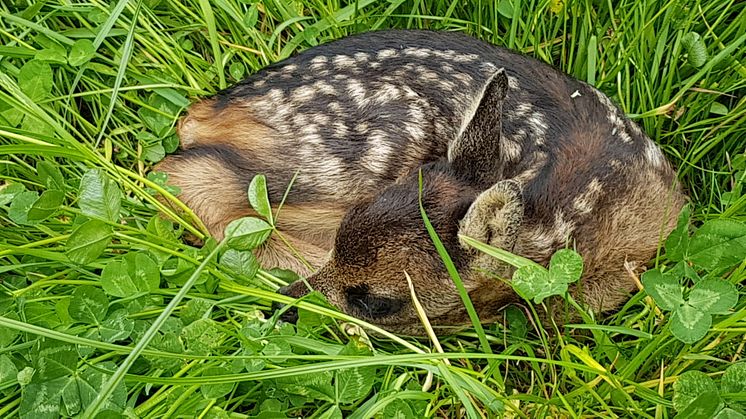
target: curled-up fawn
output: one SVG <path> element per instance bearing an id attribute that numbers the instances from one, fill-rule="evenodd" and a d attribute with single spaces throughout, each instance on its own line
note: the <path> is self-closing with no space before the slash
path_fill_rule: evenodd
<path id="1" fill-rule="evenodd" d="M 429 237 L 420 214 L 418 176 L 422 172 L 424 208 L 454 262 L 482 321 L 496 321 L 502 307 L 518 299 L 509 284 L 493 277 L 510 278 L 511 268 L 466 246 L 459 238 L 459 233 L 545 264 L 558 248 L 573 247 L 584 257 L 583 279 L 570 290 L 574 297 L 598 313 L 618 307 L 635 287 L 624 269 L 625 261 L 643 264 L 654 256 L 660 240 L 672 230 L 685 198 L 670 166 L 657 146 L 601 92 L 536 60 L 459 34 L 424 31 L 380 31 L 354 36 L 313 48 L 262 70 L 236 85 L 193 106 L 179 124 L 182 153 L 167 158 L 157 169 L 168 173 L 170 181 L 181 189 L 180 198 L 203 219 L 213 236 L 220 238 L 228 222 L 252 213 L 246 201 L 246 189 L 254 174 L 266 174 L 270 201 L 279 203 L 291 178 L 298 173 L 278 222 L 278 229 L 317 270 L 309 272 L 281 242 L 272 239 L 257 251 L 263 264 L 294 269 L 308 275 L 309 284 L 346 312 L 399 333 L 422 333 L 404 273 L 410 276 L 419 299 L 432 325 L 456 327 L 470 323 L 463 303 Z M 302 281 L 282 290 L 297 298 L 309 291 Z"/>

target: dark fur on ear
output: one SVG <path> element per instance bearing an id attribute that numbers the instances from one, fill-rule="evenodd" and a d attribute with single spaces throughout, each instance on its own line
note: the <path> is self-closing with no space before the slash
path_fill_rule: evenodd
<path id="1" fill-rule="evenodd" d="M 487 82 L 480 98 L 475 103 L 475 108 L 471 114 L 467 113 L 465 125 L 457 139 L 450 144 L 448 151 L 448 159 L 456 173 L 483 186 L 488 187 L 492 185 L 502 177 L 499 152 L 501 133 L 502 105 L 508 90 L 508 80 L 503 68 L 499 68 L 490 78 Z"/>

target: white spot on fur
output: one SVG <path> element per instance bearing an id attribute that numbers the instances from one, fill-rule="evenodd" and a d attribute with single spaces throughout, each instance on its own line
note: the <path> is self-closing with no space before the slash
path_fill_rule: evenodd
<path id="1" fill-rule="evenodd" d="M 572 222 L 567 220 L 563 211 L 559 209 L 555 214 L 554 229 L 554 233 L 556 241 L 563 244 L 567 242 L 570 238 L 575 226 Z"/>
<path id="2" fill-rule="evenodd" d="M 509 88 L 514 89 L 518 89 L 519 87 L 519 82 L 517 78 L 512 76 L 507 76 Z"/>
<path id="3" fill-rule="evenodd" d="M 408 47 L 403 50 L 404 55 L 406 55 L 421 58 L 426 58 L 430 56 L 432 51 L 432 50 L 426 48 L 422 48 Z"/>
<path id="4" fill-rule="evenodd" d="M 520 157 L 522 150 L 520 143 L 506 137 L 503 137 L 500 142 L 501 147 L 500 150 L 500 155 L 505 162 L 511 162 L 516 160 Z"/>
<path id="5" fill-rule="evenodd" d="M 313 84 L 314 89 L 318 90 L 320 93 L 328 95 L 336 95 L 337 93 L 336 89 L 328 83 L 324 81 L 318 81 Z"/>
<path id="6" fill-rule="evenodd" d="M 463 73 L 455 73 L 453 77 L 462 84 L 467 86 L 471 84 L 473 80 L 473 79 L 469 74 Z"/>
<path id="7" fill-rule="evenodd" d="M 356 62 L 352 57 L 344 55 L 335 55 L 332 61 L 334 65 L 338 67 L 346 68 L 348 67 L 352 67 L 356 65 Z"/>
<path id="8" fill-rule="evenodd" d="M 576 90 L 571 94 L 570 98 L 574 99 L 575 98 L 580 97 L 582 96 L 580 92 L 577 90 Z"/>
<path id="9" fill-rule="evenodd" d="M 341 106 L 338 102 L 330 102 L 327 106 L 329 110 L 338 114 L 340 114 L 344 111 L 343 110 Z"/>
<path id="10" fill-rule="evenodd" d="M 362 52 L 358 52 L 354 54 L 354 56 L 355 60 L 360 62 L 363 61 L 368 61 L 370 57 L 370 54 Z"/>
<path id="11" fill-rule="evenodd" d="M 573 200 L 573 207 L 577 210 L 579 214 L 586 214 L 592 211 L 599 196 L 602 190 L 602 184 L 597 178 L 593 178 L 584 192 Z"/>
<path id="12" fill-rule="evenodd" d="M 261 80 L 256 81 L 253 83 L 253 87 L 258 88 L 262 87 L 266 82 L 267 81 L 263 79 Z"/>
<path id="13" fill-rule="evenodd" d="M 386 173 L 387 169 L 387 163 L 390 159 L 393 149 L 390 144 L 385 133 L 379 130 L 375 130 L 368 136 L 369 148 L 361 160 L 361 165 L 372 172 L 379 175 Z"/>
<path id="14" fill-rule="evenodd" d="M 645 143 L 645 151 L 644 151 L 647 161 L 655 167 L 662 167 L 664 160 L 662 153 L 656 144 L 651 140 L 647 139 Z"/>
<path id="15" fill-rule="evenodd" d="M 362 83 L 359 81 L 354 79 L 349 81 L 346 88 L 348 93 L 358 106 L 363 106 L 365 102 L 365 98 L 366 90 Z"/>
<path id="16" fill-rule="evenodd" d="M 316 91 L 313 87 L 308 85 L 304 85 L 297 88 L 292 93 L 291 97 L 293 101 L 299 103 L 303 103 L 309 101 L 313 99 L 316 93 Z"/>
<path id="17" fill-rule="evenodd" d="M 377 58 L 380 60 L 394 57 L 398 55 L 396 51 L 393 49 L 385 49 L 378 51 L 377 56 Z"/>

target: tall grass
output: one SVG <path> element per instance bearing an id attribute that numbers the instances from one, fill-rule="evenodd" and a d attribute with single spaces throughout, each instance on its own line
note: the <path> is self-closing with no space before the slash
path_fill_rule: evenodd
<path id="1" fill-rule="evenodd" d="M 10 0 L 0 4 L 0 317 L 0 417 L 50 417 L 107 411 L 113 416 L 160 417 L 474 417 L 668 417 L 674 415 L 674 384 L 685 372 L 700 371 L 718 380 L 729 363 L 742 359 L 746 338 L 746 300 L 716 319 L 704 339 L 689 345 L 672 338 L 666 317 L 640 293 L 611 318 L 545 334 L 517 308 L 506 310 L 507 327 L 497 324 L 439 339 L 443 352 L 437 354 L 430 342 L 402 337 L 371 337 L 369 325 L 335 311 L 312 297 L 302 303 L 298 326 L 278 323 L 270 308 L 272 301 L 292 302 L 272 291 L 289 279 L 282 272 L 245 270 L 208 256 L 216 247 L 210 240 L 202 250 L 182 242 L 185 231 L 202 238 L 206 229 L 188 209 L 172 210 L 154 197 L 172 191 L 148 172 L 153 163 L 175 149 L 174 124 L 187 105 L 300 50 L 353 33 L 396 26 L 458 31 L 530 54 L 604 91 L 646 130 L 674 163 L 692 200 L 695 222 L 718 219 L 746 220 L 742 154 L 746 151 L 746 3 L 733 0 L 698 2 L 693 0 L 549 1 L 500 0 L 479 2 L 403 0 L 346 2 L 309 0 L 120 0 L 115 2 Z M 105 249 L 80 263 L 71 262 L 70 239 L 87 219 L 81 204 L 81 177 L 93 168 L 115 182 L 122 216 L 101 222 Z M 144 253 L 158 269 L 141 276 L 157 280 L 157 286 L 120 296 L 105 286 L 103 268 Z M 746 263 L 716 275 L 742 287 Z M 161 313 L 165 321 L 146 348 L 142 338 Z M 55 190 L 36 208 L 38 220 L 26 218 L 37 194 Z M 191 277 L 196 283 L 174 307 L 167 306 Z M 134 349 L 140 353 L 126 370 L 121 367 Z M 165 212 L 173 222 L 162 221 L 156 213 Z M 112 396 L 94 402 L 105 391 Z M 204 273 L 193 275 L 202 262 Z"/>

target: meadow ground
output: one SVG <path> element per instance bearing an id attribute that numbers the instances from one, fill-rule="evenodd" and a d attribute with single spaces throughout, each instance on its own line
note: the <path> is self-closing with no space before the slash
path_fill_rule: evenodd
<path id="1" fill-rule="evenodd" d="M 746 3 L 733 0 L 496 1 L 397 0 L 348 2 L 311 0 L 121 0 L 117 1 L 5 0 L 0 9 L 0 417 L 213 417 L 499 417 L 746 417 L 746 365 L 741 361 L 746 343 L 746 300 L 743 296 L 746 246 Z M 210 242 L 200 249 L 184 244 L 183 234 L 203 235 L 202 225 L 187 212 L 176 213 L 153 198 L 170 190 L 148 168 L 178 147 L 173 125 L 189 102 L 210 94 L 297 51 L 349 34 L 390 26 L 460 31 L 535 56 L 604 91 L 644 128 L 673 162 L 692 200 L 689 221 L 686 216 L 643 278 L 646 287 L 610 318 L 544 331 L 517 309 L 506 310 L 506 326 L 494 324 L 440 339 L 440 350 L 430 341 L 396 337 L 368 337 L 369 327 L 314 300 L 303 302 L 298 325 L 279 324 L 270 308 L 272 300 L 289 302 L 272 292 L 289 278 L 286 273 L 259 269 L 249 252 Z M 160 210 L 172 216 L 170 222 L 155 216 Z"/>

